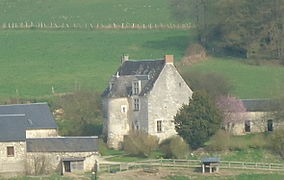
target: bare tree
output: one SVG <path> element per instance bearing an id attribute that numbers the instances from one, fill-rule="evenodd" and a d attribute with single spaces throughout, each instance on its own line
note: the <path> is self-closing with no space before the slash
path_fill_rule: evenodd
<path id="1" fill-rule="evenodd" d="M 241 100 L 236 98 L 237 97 L 229 96 L 221 96 L 217 98 L 216 103 L 217 107 L 223 112 L 223 124 L 224 128 L 229 132 L 232 133 L 233 130 L 236 124 L 244 123 L 244 122 L 246 118 L 246 109 L 244 105 Z"/>

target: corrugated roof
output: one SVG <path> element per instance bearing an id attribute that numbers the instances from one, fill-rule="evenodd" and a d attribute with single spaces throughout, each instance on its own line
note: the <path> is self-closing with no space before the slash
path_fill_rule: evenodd
<path id="1" fill-rule="evenodd" d="M 4 105 L 0 105 L 0 115 L 8 115 L 8 116 L 12 114 L 24 114 L 29 122 L 29 124 L 27 128 L 36 129 L 41 128 L 39 129 L 52 128 L 57 128 L 57 126 L 53 117 L 50 111 L 47 103 L 35 103 L 33 104 L 24 104 Z"/>
<path id="2" fill-rule="evenodd" d="M 152 89 L 153 85 L 158 77 L 163 68 L 165 64 L 164 60 L 130 60 L 126 61 L 122 64 L 114 75 L 111 81 L 112 86 L 107 87 L 102 95 L 104 97 L 124 97 L 128 96 L 132 94 L 132 88 L 131 88 L 133 79 L 134 80 L 139 80 L 143 81 L 142 84 L 141 91 L 140 95 L 143 95 L 147 93 Z"/>
<path id="3" fill-rule="evenodd" d="M 275 99 L 244 99 L 240 100 L 242 101 L 244 105 L 248 112 L 260 112 L 275 111 L 279 109 L 280 105 L 280 101 Z"/>
<path id="4" fill-rule="evenodd" d="M 27 144 L 27 152 L 97 152 L 98 150 L 98 138 L 96 137 L 58 137 L 54 138 L 38 138 L 28 139 L 26 140 Z"/>
<path id="5" fill-rule="evenodd" d="M 26 127 L 28 126 L 28 122 L 26 116 L 22 114 L 18 115 L 12 114 L 14 115 L 9 116 L 7 115 L 1 116 L 0 114 L 0 142 L 19 141 L 25 141 L 26 135 Z"/>

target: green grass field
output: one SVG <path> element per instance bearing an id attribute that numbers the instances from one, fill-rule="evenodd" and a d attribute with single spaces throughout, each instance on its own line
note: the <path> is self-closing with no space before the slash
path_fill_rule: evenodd
<path id="1" fill-rule="evenodd" d="M 56 94 L 73 91 L 79 87 L 101 92 L 106 87 L 108 80 L 118 67 L 120 63 L 120 56 L 124 53 L 128 53 L 131 59 L 150 59 L 161 58 L 165 54 L 174 54 L 177 61 L 181 59 L 188 45 L 197 39 L 194 32 L 178 30 L 108 30 L 84 31 L 70 30 L 66 31 L 60 30 L 49 31 L 45 30 L 0 30 L 0 37 L 0 98 L 6 98 L 11 96 L 30 97 L 49 96 L 53 85 Z M 176 23 L 170 12 L 169 0 L 86 0 L 82 1 L 76 0 L 1 0 L 0 5 L 0 23 L 32 21 L 36 22 L 75 23 L 91 23 L 95 24 L 122 23 Z M 238 59 L 222 58 L 209 58 L 209 60 L 190 67 L 183 67 L 182 71 L 216 72 L 228 78 L 235 87 L 232 94 L 241 98 L 268 98 L 281 96 L 284 85 L 284 68 L 273 66 L 250 66 Z"/>
<path id="2" fill-rule="evenodd" d="M 12 31 L 7 30 L 5 31 L 0 31 L 0 65 L 1 69 L 0 74 L 0 97 L 6 97 L 18 95 L 22 97 L 37 97 L 51 94 L 52 85 L 56 93 L 70 92 L 79 87 L 101 92 L 106 87 L 108 80 L 120 64 L 120 56 L 124 53 L 128 53 L 131 59 L 151 59 L 162 58 L 164 54 L 174 54 L 177 61 L 179 61 L 183 55 L 186 48 L 190 42 L 197 41 L 193 32 L 172 30 L 161 31 L 157 30 L 111 30 L 89 31 L 49 31 L 27 30 L 18 30 Z M 209 58 L 208 61 L 202 62 L 189 67 L 182 67 L 183 71 L 191 71 L 216 72 L 228 78 L 234 86 L 233 94 L 241 98 L 268 98 L 281 96 L 284 85 L 284 68 L 275 66 L 254 66 L 243 63 L 244 60 L 225 58 Z"/>
<path id="3" fill-rule="evenodd" d="M 268 180 L 266 179 L 275 180 L 280 180 L 284 179 L 284 175 L 279 173 L 275 173 L 263 172 L 265 173 L 257 174 L 249 174 L 231 175 L 226 176 L 214 175 L 210 175 L 212 176 L 206 175 L 196 175 L 196 174 L 189 176 L 191 177 L 183 176 L 171 176 L 166 178 L 166 180 L 188 180 L 192 179 L 205 180 Z"/>
<path id="4" fill-rule="evenodd" d="M 269 65 L 257 66 L 249 65 L 243 62 L 247 60 L 225 58 L 209 58 L 207 61 L 196 64 L 189 68 L 183 68 L 184 71 L 192 71 L 211 72 L 215 72 L 227 78 L 231 83 L 234 86 L 232 94 L 240 98 L 276 98 L 283 95 L 284 81 L 284 67 L 282 66 Z"/>
<path id="5" fill-rule="evenodd" d="M 95 31 L 30 31 L 17 30 L 19 31 L 0 31 L 0 65 L 1 69 L 0 74 L 0 97 L 15 96 L 17 88 L 20 97 L 33 97 L 51 94 L 51 87 L 54 86 L 55 93 L 62 92 L 69 92 L 78 87 L 101 91 L 106 87 L 108 80 L 120 64 L 120 58 L 123 53 L 128 53 L 131 59 L 151 59 L 162 58 L 164 54 L 175 54 L 177 59 L 181 58 L 186 47 L 195 37 L 186 31 L 121 31 L 117 30 Z"/>
<path id="6" fill-rule="evenodd" d="M 92 23 L 96 24 L 127 23 L 153 23 L 175 23 L 175 20 L 171 17 L 169 0 L 59 0 L 0 0 L 0 23 L 34 21 L 32 22 L 59 23 Z"/>

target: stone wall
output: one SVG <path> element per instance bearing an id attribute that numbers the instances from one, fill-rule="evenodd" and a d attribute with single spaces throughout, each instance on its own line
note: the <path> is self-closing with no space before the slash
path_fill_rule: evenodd
<path id="1" fill-rule="evenodd" d="M 179 109 L 183 104 L 188 104 L 192 94 L 191 90 L 183 79 L 177 71 L 173 64 L 166 64 L 160 75 L 156 81 L 152 90 L 148 96 L 148 110 L 149 108 L 148 117 L 148 133 L 157 136 L 162 140 L 171 136 L 176 135 L 174 123 L 174 117 Z M 157 121 L 162 120 L 162 132 L 157 132 Z"/>
<path id="2" fill-rule="evenodd" d="M 24 174 L 25 172 L 25 168 L 26 148 L 26 143 L 24 142 L 0 142 L 0 175 L 9 175 Z M 14 156 L 7 156 L 7 146 L 14 147 Z"/>
<path id="3" fill-rule="evenodd" d="M 273 122 L 273 129 L 277 128 L 277 127 L 282 125 L 275 121 L 273 117 L 273 113 L 267 112 L 246 112 L 245 118 L 243 122 L 236 124 L 234 128 L 232 133 L 236 135 L 243 135 L 247 133 L 255 133 L 264 132 L 268 131 L 268 120 L 272 120 Z M 250 121 L 250 132 L 245 132 L 245 120 Z"/>
<path id="4" fill-rule="evenodd" d="M 84 163 L 84 172 L 90 172 L 93 170 L 96 160 L 98 160 L 99 156 L 98 152 L 28 152 L 27 155 L 27 160 L 26 164 L 27 170 L 27 174 L 33 175 L 38 174 L 48 174 L 56 172 L 59 173 L 63 172 L 62 162 L 62 158 L 85 158 Z M 40 170 L 42 169 L 43 171 Z"/>
<path id="5" fill-rule="evenodd" d="M 108 101 L 107 110 L 108 108 L 107 120 L 105 121 L 107 129 L 108 129 L 107 134 L 108 138 L 107 143 L 109 147 L 117 149 L 121 147 L 121 142 L 122 144 L 123 140 L 124 135 L 128 134 L 128 133 L 130 129 L 130 122 L 128 122 L 132 119 L 130 118 L 132 109 L 130 109 L 130 103 L 128 98 L 109 98 Z"/>
<path id="6" fill-rule="evenodd" d="M 39 138 L 54 137 L 58 136 L 58 134 L 57 129 L 27 129 L 26 132 L 26 138 Z"/>

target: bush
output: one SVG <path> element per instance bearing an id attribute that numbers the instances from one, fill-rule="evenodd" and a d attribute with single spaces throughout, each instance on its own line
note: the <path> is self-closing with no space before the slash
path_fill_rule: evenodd
<path id="1" fill-rule="evenodd" d="M 158 146 L 158 138 L 155 136 L 148 135 L 148 134 L 142 131 L 132 131 L 128 135 L 124 137 L 123 147 L 124 151 L 130 154 L 131 155 L 136 155 L 140 156 L 149 157 L 151 153 L 152 152 L 156 150 Z"/>
<path id="2" fill-rule="evenodd" d="M 283 159 L 284 157 L 284 129 L 282 128 L 280 129 L 278 129 L 271 134 L 269 138 L 270 146 L 271 148 L 274 152 L 279 154 Z"/>
<path id="3" fill-rule="evenodd" d="M 164 140 L 160 145 L 160 151 L 164 153 L 166 159 L 167 158 L 187 158 L 188 154 L 190 149 L 188 144 L 180 137 L 179 136 L 175 136 Z"/>
<path id="4" fill-rule="evenodd" d="M 212 136 L 209 141 L 207 145 L 206 149 L 210 151 L 225 151 L 229 149 L 230 139 L 230 134 L 224 130 L 218 130 L 215 135 Z"/>
<path id="5" fill-rule="evenodd" d="M 268 142 L 266 138 L 263 134 L 257 134 L 251 138 L 249 146 L 251 148 L 263 148 L 267 147 L 267 142 Z"/>

